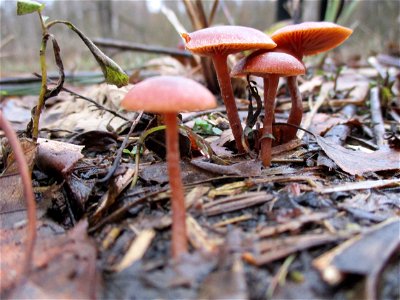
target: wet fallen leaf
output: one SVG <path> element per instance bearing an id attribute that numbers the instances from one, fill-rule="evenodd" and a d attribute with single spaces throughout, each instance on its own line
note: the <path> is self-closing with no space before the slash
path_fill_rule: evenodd
<path id="1" fill-rule="evenodd" d="M 78 145 L 84 145 L 84 151 L 89 152 L 97 152 L 95 153 L 102 152 L 112 150 L 117 147 L 117 140 L 118 136 L 114 133 L 109 132 L 105 131 L 100 131 L 94 130 L 96 131 L 89 131 L 75 136 L 69 140 L 70 143 Z"/>
<path id="2" fill-rule="evenodd" d="M 13 153 L 11 153 L 7 159 L 7 166 L 3 173 L 1 174 L 0 179 L 1 200 L 0 203 L 0 213 L 4 213 L 24 209 L 25 207 L 25 203 L 24 196 L 21 179 L 17 168 L 17 164 Z M 22 139 L 20 142 L 30 171 L 31 173 L 35 162 L 37 150 L 36 144 L 31 141 Z"/>
<path id="3" fill-rule="evenodd" d="M 46 172 L 50 173 L 54 172 L 60 176 L 66 177 L 71 171 L 74 166 L 83 156 L 81 153 L 83 146 L 78 146 L 73 144 L 56 141 L 52 140 L 40 139 L 38 141 L 38 151 L 37 158 L 36 162 L 39 168 Z"/>
<path id="4" fill-rule="evenodd" d="M 8 290 L 8 297 L 16 299 L 31 299 L 35 298 L 42 299 L 54 299 L 58 298 L 71 299 L 81 298 L 84 299 L 94 299 L 99 292 L 100 284 L 100 278 L 97 273 L 96 268 L 96 250 L 94 245 L 86 234 L 87 224 L 83 221 L 75 226 L 74 229 L 65 234 L 61 234 L 53 230 L 39 230 L 39 235 L 35 247 L 33 269 L 29 277 L 21 283 L 12 283 L 15 275 L 19 268 L 21 253 L 24 253 L 24 244 L 20 243 L 24 230 L 14 231 L 10 233 L 15 239 L 8 239 L 1 244 L 2 248 L 2 254 L 7 252 L 7 256 L 1 255 L 2 274 L 1 287 L 1 293 L 16 284 L 12 290 Z M 15 238 L 17 234 L 21 237 L 19 239 Z M 8 268 L 3 268 L 3 266 L 8 266 Z"/>
<path id="5" fill-rule="evenodd" d="M 342 170 L 352 175 L 362 175 L 363 173 L 381 171 L 400 169 L 400 151 L 391 148 L 387 148 L 370 153 L 366 153 L 361 151 L 355 151 L 347 149 L 339 145 L 331 143 L 322 137 L 316 136 L 317 141 L 328 157 L 332 159 Z"/>
<path id="6" fill-rule="evenodd" d="M 215 174 L 226 175 L 237 175 L 246 177 L 251 176 L 261 176 L 261 171 L 262 165 L 259 160 L 252 160 L 240 162 L 229 165 L 221 165 L 208 162 L 197 159 L 190 162 L 197 167 L 207 171 Z"/>
<path id="7" fill-rule="evenodd" d="M 141 166 L 140 169 L 139 176 L 144 180 L 150 182 L 165 183 L 169 182 L 169 179 L 167 169 L 167 164 L 164 162 L 159 162 L 154 164 L 145 166 Z M 183 183 L 185 184 L 202 181 L 214 177 L 210 172 L 204 171 L 200 169 L 185 161 L 181 161 L 182 179 Z"/>

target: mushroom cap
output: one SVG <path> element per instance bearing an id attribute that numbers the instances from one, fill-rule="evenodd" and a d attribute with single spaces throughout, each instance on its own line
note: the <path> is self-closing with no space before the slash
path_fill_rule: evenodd
<path id="1" fill-rule="evenodd" d="M 303 55 L 312 55 L 326 51 L 336 47 L 342 43 L 352 34 L 353 30 L 330 22 L 306 22 L 298 24 L 286 26 L 274 32 L 271 37 L 277 44 L 280 50 L 284 49 L 289 50 L 289 52 L 297 57 L 302 58 Z"/>
<path id="2" fill-rule="evenodd" d="M 169 113 L 185 111 L 193 111 L 209 109 L 216 107 L 216 100 L 213 94 L 206 88 L 194 80 L 178 76 L 156 76 L 144 80 L 133 86 L 131 90 L 127 93 L 121 103 L 122 107 L 127 110 L 136 111 L 142 110 L 157 113 Z"/>
<path id="3" fill-rule="evenodd" d="M 185 40 L 187 49 L 196 54 L 206 56 L 221 53 L 226 55 L 242 51 L 256 49 L 271 49 L 276 47 L 276 43 L 266 34 L 256 29 L 242 26 L 217 26 L 202 29 L 191 33 L 182 33 L 181 35 Z"/>
<path id="4" fill-rule="evenodd" d="M 289 76 L 295 76 L 305 74 L 305 67 L 302 62 L 293 56 L 289 54 L 281 52 L 275 52 L 257 51 L 246 57 L 240 60 L 233 68 L 230 74 L 235 77 L 244 75 L 251 74 L 256 76 L 265 77 L 269 74 L 273 74 L 284 77 Z"/>

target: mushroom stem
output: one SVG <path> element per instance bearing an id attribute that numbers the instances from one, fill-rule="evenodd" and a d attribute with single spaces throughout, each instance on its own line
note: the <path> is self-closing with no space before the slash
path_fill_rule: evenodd
<path id="1" fill-rule="evenodd" d="M 291 97 L 291 101 L 292 105 L 290 113 L 287 122 L 289 124 L 300 126 L 302 120 L 303 110 L 302 99 L 297 83 L 297 76 L 291 76 L 287 78 L 288 87 Z M 292 126 L 288 126 L 282 131 L 285 133 L 282 137 L 282 142 L 284 143 L 288 142 L 296 137 L 297 130 L 298 129 Z"/>
<path id="2" fill-rule="evenodd" d="M 183 185 L 181 179 L 179 144 L 179 132 L 176 113 L 165 113 L 166 137 L 167 156 L 168 172 L 170 180 L 171 196 L 172 220 L 172 257 L 177 260 L 183 254 L 187 252 L 186 217 L 186 211 L 185 207 Z"/>
<path id="3" fill-rule="evenodd" d="M 226 109 L 227 115 L 237 147 L 239 153 L 244 153 L 245 151 L 241 141 L 242 133 L 243 131 L 236 104 L 231 83 L 231 81 L 227 64 L 227 54 L 216 54 L 212 56 L 212 60 L 215 68 L 222 96 Z"/>
<path id="4" fill-rule="evenodd" d="M 36 204 L 32 184 L 30 172 L 27 164 L 23 150 L 13 129 L 8 121 L 3 116 L 2 112 L 0 110 L 0 128 L 2 128 L 9 142 L 14 153 L 17 164 L 18 170 L 20 174 L 22 182 L 25 201 L 26 201 L 28 222 L 27 227 L 27 234 L 25 252 L 26 250 L 25 259 L 22 266 L 21 280 L 30 274 L 33 258 L 34 247 L 36 238 Z"/>
<path id="5" fill-rule="evenodd" d="M 279 81 L 279 75 L 270 75 L 264 78 L 264 106 L 265 114 L 263 123 L 263 127 L 261 141 L 261 158 L 262 162 L 265 167 L 270 166 L 272 158 L 272 154 L 271 152 L 273 135 L 272 126 L 274 119 L 274 108 L 276 93 Z"/>

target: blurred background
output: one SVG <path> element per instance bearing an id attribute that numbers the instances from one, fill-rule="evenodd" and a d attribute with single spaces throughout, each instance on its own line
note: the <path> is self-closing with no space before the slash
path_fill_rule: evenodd
<path id="1" fill-rule="evenodd" d="M 290 17 L 294 18 L 298 21 L 312 21 L 332 19 L 340 24 L 353 28 L 354 33 L 349 40 L 332 53 L 340 63 L 355 62 L 362 65 L 371 54 L 382 53 L 399 55 L 400 0 L 371 0 L 355 1 L 303 0 L 293 1 L 263 0 L 259 1 L 249 0 L 211 0 L 202 2 L 206 16 L 216 6 L 215 14 L 212 24 L 231 24 L 249 26 L 266 32 L 276 29 L 278 21 Z M 184 1 L 174 0 L 158 0 L 124 1 L 113 0 L 91 1 L 78 1 L 46 0 L 43 14 L 52 20 L 59 19 L 70 21 L 92 39 L 99 38 L 109 38 L 151 45 L 175 48 L 182 46 L 180 37 L 171 22 L 166 16 L 162 6 L 173 12 L 187 31 L 193 31 L 194 27 L 190 19 Z M 16 0 L 0 0 L 1 33 L 0 64 L 2 77 L 15 75 L 19 73 L 39 72 L 39 63 L 38 59 L 41 35 L 40 23 L 37 14 L 16 16 Z M 57 25 L 50 31 L 56 36 L 61 48 L 66 71 L 89 70 L 97 70 L 98 66 L 80 39 L 64 26 Z M 155 55 L 137 52 L 107 52 L 125 69 L 134 68 Z M 339 4 L 339 11 L 332 12 L 332 3 Z M 57 70 L 50 62 L 49 70 Z M 49 54 L 49 62 L 53 60 Z"/>

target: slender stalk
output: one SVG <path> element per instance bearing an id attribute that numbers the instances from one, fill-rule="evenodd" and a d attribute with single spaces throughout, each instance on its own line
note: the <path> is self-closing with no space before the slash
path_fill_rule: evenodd
<path id="1" fill-rule="evenodd" d="M 302 121 L 303 111 L 302 99 L 297 83 L 297 76 L 291 76 L 287 78 L 288 87 L 290 92 L 292 105 L 289 117 L 287 123 L 293 125 L 300 126 Z M 282 143 L 285 143 L 295 138 L 296 137 L 297 129 L 294 127 L 287 127 L 284 131 L 285 134 L 282 137 Z"/>
<path id="2" fill-rule="evenodd" d="M 178 260 L 180 256 L 188 251 L 186 224 L 186 212 L 184 200 L 184 191 L 181 179 L 179 143 L 179 134 L 176 113 L 165 113 L 166 134 L 167 154 L 168 173 L 170 182 L 171 194 L 172 220 L 172 257 Z"/>
<path id="3" fill-rule="evenodd" d="M 237 147 L 239 153 L 245 152 L 244 147 L 242 144 L 241 139 L 243 130 L 241 124 L 239 116 L 237 107 L 235 101 L 227 64 L 227 54 L 215 54 L 212 58 L 213 62 L 216 72 L 221 92 L 222 97 L 226 108 L 227 115 Z"/>
<path id="4" fill-rule="evenodd" d="M 269 75 L 269 77 L 264 79 L 264 106 L 265 114 L 263 124 L 262 134 L 261 141 L 261 158 L 262 162 L 265 167 L 270 166 L 272 158 L 272 152 L 271 152 L 273 136 L 272 125 L 274 121 L 274 109 L 276 93 L 277 87 L 278 87 L 279 77 L 278 75 Z"/>
<path id="5" fill-rule="evenodd" d="M 40 51 L 40 55 L 41 77 L 41 87 L 37 105 L 35 111 L 33 119 L 32 138 L 33 141 L 36 142 L 38 137 L 39 131 L 39 125 L 40 115 L 44 105 L 45 101 L 46 94 L 48 90 L 47 87 L 47 73 L 46 52 L 47 42 L 49 38 L 49 34 L 44 34 L 42 38 L 41 46 Z"/>
<path id="6" fill-rule="evenodd" d="M 25 252 L 25 259 L 22 266 L 21 280 L 29 275 L 33 260 L 35 240 L 36 238 L 36 204 L 32 185 L 30 172 L 26 161 L 24 153 L 16 135 L 10 124 L 3 116 L 2 112 L 0 110 L 0 126 L 4 131 L 14 153 L 23 186 L 24 196 L 27 208 L 27 218 L 28 222 L 27 227 L 27 234 Z"/>

